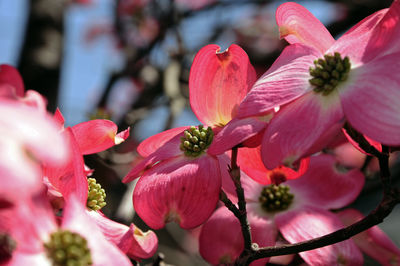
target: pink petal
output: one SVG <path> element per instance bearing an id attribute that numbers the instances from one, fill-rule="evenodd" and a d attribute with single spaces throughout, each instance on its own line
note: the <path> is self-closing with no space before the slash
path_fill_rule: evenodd
<path id="1" fill-rule="evenodd" d="M 151 168 L 155 164 L 164 160 L 172 158 L 183 154 L 184 153 L 180 150 L 181 138 L 186 127 L 169 130 L 158 134 L 151 137 L 149 141 L 145 140 L 143 146 L 142 143 L 139 146 L 142 153 L 146 154 L 154 150 L 150 155 L 133 167 L 129 173 L 125 176 L 122 182 L 126 183 L 130 182 L 141 175 L 145 171 Z M 161 146 L 158 148 L 159 144 Z"/>
<path id="2" fill-rule="evenodd" d="M 65 120 L 59 108 L 57 108 L 55 112 L 53 117 L 54 117 L 55 122 L 59 125 L 61 131 L 62 130 L 64 129 L 64 127 Z"/>
<path id="3" fill-rule="evenodd" d="M 353 127 L 370 138 L 387 145 L 400 145 L 400 92 L 399 88 L 400 84 L 400 78 L 397 74 L 400 70 L 400 53 L 398 53 L 378 58 L 357 69 L 353 69 L 351 75 L 351 86 L 350 84 L 339 90 L 345 116 Z M 391 66 L 389 72 L 387 66 Z"/>
<path id="4" fill-rule="evenodd" d="M 16 96 L 23 97 L 25 89 L 24 88 L 24 84 L 21 76 L 18 71 L 18 70 L 11 66 L 9 65 L 3 64 L 1 65 L 0 66 L 0 85 L 5 84 L 9 85 L 14 88 L 14 92 Z"/>
<path id="5" fill-rule="evenodd" d="M 180 127 L 167 130 L 152 136 L 148 138 L 141 142 L 137 148 L 137 151 L 141 156 L 146 157 L 150 155 L 165 144 L 166 143 L 176 136 L 180 134 L 185 130 L 189 128 L 188 126 L 183 126 L 185 127 Z"/>
<path id="6" fill-rule="evenodd" d="M 348 134 L 344 128 L 342 129 L 343 133 L 349 142 L 359 151 L 364 154 L 371 155 L 372 155 L 363 150 L 360 146 L 358 142 L 357 142 Z M 382 145 L 378 142 L 376 141 L 371 139 L 364 135 L 363 137 L 364 137 L 367 142 L 377 150 L 381 152 L 382 152 Z M 362 164 L 361 165 L 362 167 Z"/>
<path id="7" fill-rule="evenodd" d="M 319 52 L 311 47 L 299 44 L 294 44 L 286 47 L 278 58 L 266 73 L 256 82 L 251 90 L 240 105 L 237 117 L 242 118 L 251 116 L 262 115 L 276 107 L 283 105 L 299 97 L 312 89 L 309 83 L 310 76 L 309 71 L 310 66 L 313 66 L 313 61 L 323 55 Z"/>
<path id="8" fill-rule="evenodd" d="M 97 119 L 95 120 L 91 120 L 86 122 L 80 123 L 72 127 L 72 129 L 77 140 L 81 151 L 83 155 L 89 154 L 96 153 L 107 149 L 115 145 L 120 143 L 124 140 L 129 136 L 129 131 L 124 131 L 117 135 L 117 127 L 113 121 L 101 119 Z"/>
<path id="9" fill-rule="evenodd" d="M 46 113 L 47 103 L 47 102 L 46 98 L 39 93 L 35 91 L 31 90 L 28 90 L 23 98 L 19 98 L 20 102 L 22 102 L 27 105 L 35 108 L 43 112 L 44 113 Z"/>
<path id="10" fill-rule="evenodd" d="M 337 40 L 327 52 L 328 54 L 336 52 L 340 52 L 342 56 L 349 56 L 352 67 L 357 66 L 363 62 L 367 62 L 368 53 L 367 48 L 369 44 L 374 33 L 373 29 L 374 29 L 387 11 L 385 9 L 377 12 L 369 16 L 358 23 Z"/>
<path id="11" fill-rule="evenodd" d="M 332 137 L 337 135 L 343 123 L 343 114 L 338 95 L 334 92 L 330 94 L 328 98 L 319 94 L 317 94 L 312 91 L 295 101 L 281 108 L 280 110 L 271 121 L 265 132 L 261 148 L 261 153 L 264 164 L 269 169 L 273 169 L 281 165 L 290 166 L 297 162 L 299 158 L 306 156 L 323 148 L 332 140 Z M 332 127 L 336 129 L 332 131 Z"/>
<path id="12" fill-rule="evenodd" d="M 129 227 L 123 224 L 118 223 L 109 219 L 100 212 L 92 211 L 87 210 L 88 215 L 93 219 L 94 219 L 97 225 L 100 229 L 107 240 L 115 244 L 125 253 L 130 257 L 137 260 L 140 259 L 149 258 L 153 256 L 157 250 L 158 246 L 158 241 L 157 237 L 154 232 L 150 230 L 146 232 L 142 231 L 133 224 L 132 223 Z"/>
<path id="13" fill-rule="evenodd" d="M 250 62 L 246 53 L 238 46 L 233 44 L 225 51 L 221 52 L 219 46 L 215 45 L 208 45 L 202 48 L 197 54 L 194 60 L 191 68 L 189 80 L 190 100 L 191 106 L 198 119 L 205 125 L 221 126 L 227 124 L 236 114 L 238 106 L 256 80 L 256 73 Z"/>
<path id="14" fill-rule="evenodd" d="M 208 149 L 207 153 L 214 155 L 221 154 L 248 139 L 256 135 L 266 127 L 267 123 L 253 117 L 243 119 L 239 119 L 235 118 L 228 123 L 214 138 L 212 143 Z"/>
<path id="15" fill-rule="evenodd" d="M 106 239 L 92 219 L 85 213 L 85 207 L 80 204 L 74 197 L 71 197 L 66 203 L 63 213 L 62 228 L 67 229 L 79 234 L 88 241 L 88 245 L 91 251 L 92 260 L 94 265 L 132 265 L 127 256 L 113 244 Z"/>
<path id="16" fill-rule="evenodd" d="M 240 224 L 237 218 L 225 207 L 220 207 L 203 226 L 199 238 L 199 250 L 201 255 L 205 260 L 213 265 L 228 264 L 232 264 L 241 253 L 243 250 L 243 237 L 241 233 Z M 277 230 L 272 222 L 250 215 L 249 216 L 249 221 L 253 238 L 253 242 L 258 244 L 261 247 L 274 245 L 277 234 Z M 269 259 L 268 258 L 255 261 L 250 265 L 265 265 Z"/>
<path id="17" fill-rule="evenodd" d="M 317 18 L 304 7 L 294 2 L 288 2 L 279 6 L 276 12 L 276 21 L 279 27 L 280 38 L 285 38 L 290 44 L 297 43 L 301 43 L 313 47 L 323 53 L 336 41 L 334 39 L 325 27 Z"/>
<path id="18" fill-rule="evenodd" d="M 349 204 L 355 200 L 363 188 L 365 178 L 359 169 L 345 170 L 341 170 L 336 161 L 334 156 L 325 154 L 325 155 L 312 156 L 310 162 L 307 172 L 301 177 L 295 180 L 291 180 L 286 183 L 297 197 L 306 205 L 310 205 L 326 209 L 336 209 L 341 208 Z"/>
<path id="19" fill-rule="evenodd" d="M 358 247 L 369 256 L 376 260 L 382 265 L 398 265 L 400 262 L 400 250 L 393 242 L 378 226 L 375 226 L 357 235 L 352 238 Z M 357 210 L 353 209 L 347 209 L 337 213 L 337 214 L 343 223 L 347 226 L 352 224 L 365 217 Z"/>
<path id="20" fill-rule="evenodd" d="M 218 161 L 206 154 L 195 159 L 190 159 L 182 156 L 159 163 L 149 170 L 144 173 L 136 185 L 133 195 L 133 201 L 135 210 L 148 226 L 155 229 L 159 229 L 164 227 L 165 223 L 171 221 L 177 221 L 182 228 L 187 229 L 193 228 L 203 223 L 212 213 L 219 199 L 219 193 L 221 186 L 221 176 Z"/>
<path id="21" fill-rule="evenodd" d="M 285 178 L 281 182 L 288 180 L 297 178 L 304 174 L 308 167 L 309 159 L 301 160 L 300 166 L 298 172 L 288 167 L 280 166 L 272 170 L 266 169 L 261 159 L 260 145 L 259 147 L 253 148 L 240 148 L 238 155 L 238 164 L 241 170 L 245 172 L 247 175 L 260 184 L 267 185 L 273 183 L 277 184 L 279 180 L 276 179 L 280 177 Z"/>
<path id="22" fill-rule="evenodd" d="M 289 243 L 296 243 L 304 241 L 330 233 L 344 227 L 337 216 L 330 212 L 322 209 L 312 208 L 307 209 L 304 209 L 289 211 L 278 214 L 275 218 L 276 224 L 283 236 Z M 299 253 L 306 263 L 312 265 L 319 265 L 323 266 L 328 265 L 363 265 L 363 256 L 352 240 L 347 240 L 329 246 Z"/>

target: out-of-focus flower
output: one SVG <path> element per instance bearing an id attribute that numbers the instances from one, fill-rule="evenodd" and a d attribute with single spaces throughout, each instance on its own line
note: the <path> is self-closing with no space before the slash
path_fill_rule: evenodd
<path id="1" fill-rule="evenodd" d="M 236 115 L 237 107 L 255 80 L 255 73 L 245 52 L 239 47 L 232 44 L 227 51 L 221 52 L 217 45 L 209 45 L 202 48 L 195 57 L 191 70 L 189 83 L 191 107 L 198 118 L 205 126 L 176 128 L 165 131 L 147 139 L 138 146 L 138 153 L 146 158 L 132 169 L 123 181 L 128 183 L 141 175 L 133 194 L 134 208 L 141 218 L 152 228 L 162 228 L 168 221 L 176 221 L 184 228 L 193 228 L 201 224 L 210 216 L 218 202 L 221 184 L 221 174 L 227 173 L 227 169 L 220 169 L 219 162 L 224 155 L 220 157 L 209 155 L 207 149 L 212 142 L 215 134 Z"/>
<path id="2" fill-rule="evenodd" d="M 131 265 L 129 259 L 115 246 L 107 240 L 96 225 L 89 216 L 85 213 L 84 209 L 74 197 L 70 197 L 65 206 L 60 224 L 58 224 L 45 196 L 41 194 L 30 201 L 28 199 L 22 204 L 0 211 L 0 229 L 1 235 L 7 237 L 13 245 L 9 250 L 7 265 L 70 265 L 73 263 L 81 265 Z"/>
<path id="3" fill-rule="evenodd" d="M 311 157 L 309 168 L 306 173 L 298 179 L 288 181 L 280 185 L 262 186 L 246 176 L 241 176 L 247 204 L 248 217 L 252 230 L 254 241 L 260 246 L 275 244 L 275 240 L 279 231 L 285 240 L 291 243 L 295 243 L 307 240 L 327 234 L 342 228 L 343 225 L 338 216 L 328 210 L 341 208 L 352 202 L 358 195 L 364 185 L 364 178 L 361 172 L 355 169 L 344 172 L 337 165 L 334 157 L 330 155 L 321 155 Z M 236 218 L 229 212 L 222 209 L 217 211 L 204 225 L 200 238 L 200 250 L 203 257 L 211 263 L 217 263 L 223 261 L 234 261 L 243 249 L 243 238 Z M 308 265 L 334 265 L 338 264 L 351 265 L 362 265 L 363 259 L 362 255 L 352 240 L 347 240 L 336 244 L 313 250 L 299 253 Z M 267 245 L 261 241 L 270 241 Z M 219 243 L 217 247 L 212 243 Z M 258 228 L 268 228 L 263 230 Z M 225 241 L 227 237 L 230 241 Z"/>

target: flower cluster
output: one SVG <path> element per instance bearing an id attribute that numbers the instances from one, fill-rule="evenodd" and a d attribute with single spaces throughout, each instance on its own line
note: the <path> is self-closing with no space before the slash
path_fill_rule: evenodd
<path id="1" fill-rule="evenodd" d="M 361 218 L 352 210 L 330 212 L 345 207 L 357 198 L 364 184 L 364 176 L 360 171 L 343 165 L 338 158 L 328 152 L 348 141 L 357 144 L 343 128 L 347 126 L 363 135 L 372 145 L 393 147 L 400 145 L 400 78 L 397 73 L 400 69 L 400 57 L 398 41 L 400 37 L 400 1 L 395 0 L 389 9 L 382 10 L 361 21 L 336 41 L 319 21 L 301 5 L 291 2 L 280 5 L 276 12 L 276 19 L 281 37 L 290 43 L 264 75 L 257 79 L 253 68 L 245 52 L 238 45 L 231 45 L 225 52 L 215 45 L 203 46 L 194 59 L 189 78 L 190 102 L 193 111 L 202 125 L 171 129 L 148 138 L 139 145 L 138 153 L 145 158 L 130 171 L 123 181 L 128 182 L 140 177 L 133 193 L 133 204 L 140 217 L 151 227 L 156 229 L 164 227 L 167 222 L 176 221 L 182 228 L 189 229 L 204 224 L 200 236 L 200 253 L 211 264 L 233 264 L 244 249 L 239 220 L 223 206 L 215 211 L 222 189 L 234 203 L 238 200 L 238 209 L 242 210 L 238 192 L 243 184 L 253 242 L 261 246 L 275 245 L 278 241 L 295 243 L 324 235 L 344 227 L 348 220 Z M 399 263 L 400 252 L 377 227 L 368 231 L 370 244 L 360 245 L 360 241 L 349 240 L 330 246 L 300 253 L 303 260 L 311 265 L 331 265 L 335 264 L 360 265 L 364 261 L 360 249 L 384 264 Z M 374 240 L 385 252 L 384 256 L 376 256 L 372 247 Z M 235 175 L 232 168 L 237 162 L 240 167 L 239 180 Z M 239 148 L 238 155 L 231 156 L 231 148 Z M 254 263 L 266 264 L 267 258 Z"/>
<path id="2" fill-rule="evenodd" d="M 87 178 L 93 171 L 87 169 L 84 163 L 83 155 L 102 151 L 122 142 L 129 136 L 129 129 L 117 134 L 117 127 L 113 122 L 106 120 L 95 120 L 64 128 L 64 120 L 59 110 L 53 115 L 47 113 L 45 99 L 39 94 L 33 91 L 25 92 L 23 82 L 17 70 L 8 65 L 0 65 L 0 130 L 2 137 L 0 143 L 1 148 L 0 177 L 0 232 L 1 242 L 0 265 L 131 265 L 129 258 L 136 260 L 152 257 L 157 248 L 157 238 L 153 231 L 143 232 L 133 224 L 127 226 L 110 220 L 101 213 L 100 209 L 106 205 L 105 192 L 94 178 Z"/>

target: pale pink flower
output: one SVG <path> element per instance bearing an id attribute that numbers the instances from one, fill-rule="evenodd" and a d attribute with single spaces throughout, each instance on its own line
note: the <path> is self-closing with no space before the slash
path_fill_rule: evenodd
<path id="1" fill-rule="evenodd" d="M 281 186 L 276 190 L 271 186 L 267 187 L 261 185 L 246 176 L 241 178 L 245 192 L 249 222 L 252 228 L 253 240 L 261 246 L 274 245 L 279 231 L 284 239 L 290 243 L 295 243 L 318 237 L 340 229 L 344 226 L 337 215 L 328 210 L 341 208 L 352 202 L 359 194 L 364 184 L 364 177 L 360 171 L 356 169 L 345 171 L 338 166 L 333 156 L 329 155 L 320 155 L 311 157 L 309 168 L 306 173 L 298 179 L 290 180 L 282 184 L 288 186 L 288 191 Z M 243 251 L 243 239 L 238 224 L 232 214 L 220 208 L 204 225 L 200 238 L 200 252 L 205 259 L 214 264 L 219 261 L 227 259 L 231 262 Z M 308 265 L 334 265 L 338 264 L 353 265 L 362 265 L 363 258 L 361 253 L 352 240 L 347 240 L 326 247 L 299 253 Z M 279 191 L 280 195 L 269 191 Z M 287 192 L 294 196 L 289 196 Z M 222 237 L 226 234 L 230 236 Z M 219 244 L 214 246 L 214 242 Z M 229 241 L 225 241 L 228 237 Z"/>
<path id="2" fill-rule="evenodd" d="M 177 221 L 182 228 L 193 228 L 201 224 L 211 215 L 218 201 L 221 184 L 221 175 L 228 174 L 225 163 L 220 169 L 220 161 L 226 162 L 226 155 L 218 156 L 209 155 L 207 149 L 212 140 L 214 135 L 236 115 L 238 106 L 255 80 L 255 72 L 245 52 L 239 46 L 231 45 L 227 51 L 221 52 L 217 45 L 209 45 L 202 48 L 195 57 L 191 70 L 189 79 L 190 101 L 193 112 L 204 126 L 200 131 L 204 131 L 201 138 L 195 127 L 183 127 L 168 130 L 151 137 L 142 142 L 138 148 L 138 153 L 146 158 L 133 168 L 123 181 L 128 183 L 141 175 L 133 194 L 134 208 L 141 218 L 152 228 L 162 228 L 168 221 Z M 192 152 L 185 145 L 193 145 L 194 150 L 198 139 L 198 144 L 203 146 L 199 152 Z M 193 144 L 188 143 L 192 140 L 191 133 L 194 140 Z"/>
<path id="3" fill-rule="evenodd" d="M 327 145 L 337 135 L 346 120 L 358 131 L 374 140 L 387 145 L 400 145 L 400 78 L 397 74 L 400 70 L 400 52 L 398 42 L 400 35 L 400 1 L 395 0 L 390 8 L 379 11 L 361 21 L 336 41 L 316 18 L 301 5 L 294 3 L 284 3 L 277 9 L 276 16 L 281 35 L 290 43 L 271 67 L 255 84 L 240 106 L 238 113 L 239 118 L 261 116 L 279 106 L 280 110 L 271 121 L 263 136 L 262 149 L 263 162 L 270 170 L 281 164 L 290 165 L 302 157 L 318 151 Z"/>
<path id="4" fill-rule="evenodd" d="M 129 259 L 114 245 L 105 239 L 103 235 L 92 219 L 85 213 L 84 209 L 81 205 L 74 197 L 70 197 L 65 206 L 60 224 L 58 224 L 52 210 L 48 204 L 47 200 L 43 194 L 34 197 L 31 202 L 28 198 L 23 204 L 18 204 L 11 208 L 0 210 L 0 230 L 2 237 L 7 237 L 9 245 L 8 250 L 10 254 L 6 265 L 52 265 L 56 264 L 55 258 L 60 258 L 66 256 L 71 260 L 84 261 L 84 265 L 89 265 L 88 262 L 91 261 L 93 265 L 131 265 Z M 64 235 L 57 241 L 56 234 Z M 66 265 L 66 259 L 59 264 Z"/>

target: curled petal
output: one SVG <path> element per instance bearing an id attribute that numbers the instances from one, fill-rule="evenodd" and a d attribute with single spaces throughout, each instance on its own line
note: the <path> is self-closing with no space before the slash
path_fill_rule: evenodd
<path id="1" fill-rule="evenodd" d="M 299 209 L 278 214 L 275 218 L 276 225 L 286 240 L 290 243 L 296 243 L 308 240 L 328 234 L 339 229 L 343 228 L 343 225 L 337 216 L 330 212 L 325 210 L 314 208 L 308 208 L 306 209 Z M 325 265 L 363 265 L 363 257 L 360 251 L 352 240 L 347 240 L 342 242 L 341 242 L 321 248 L 299 253 L 300 256 L 304 259 L 307 264 L 324 266 Z"/>
<path id="2" fill-rule="evenodd" d="M 237 117 L 241 118 L 259 115 L 263 115 L 277 107 L 281 106 L 301 96 L 311 89 L 309 82 L 310 76 L 309 69 L 313 64 L 314 60 L 322 56 L 320 52 L 311 47 L 300 44 L 294 44 L 286 47 L 278 58 L 270 68 L 253 86 L 251 90 L 240 105 Z"/>
<path id="3" fill-rule="evenodd" d="M 400 265 L 400 250 L 393 242 L 377 225 L 371 228 L 358 234 L 352 238 L 358 247 L 369 256 L 376 260 L 382 265 L 388 266 L 393 265 Z M 364 218 L 364 217 L 358 210 L 352 209 L 347 209 L 337 213 L 337 214 L 343 223 L 347 226 L 352 224 Z"/>
<path id="4" fill-rule="evenodd" d="M 97 119 L 95 120 L 91 120 L 86 122 L 80 123 L 72 127 L 72 129 L 77 140 L 81 151 L 85 155 L 95 153 L 105 150 L 124 141 L 129 135 L 129 127 L 128 129 L 117 134 L 117 127 L 113 121 L 101 119 Z"/>
<path id="5" fill-rule="evenodd" d="M 297 43 L 301 43 L 313 47 L 323 53 L 336 41 L 334 39 L 322 23 L 316 18 L 304 7 L 294 2 L 288 2 L 279 6 L 276 12 L 276 21 L 279 27 L 280 37 L 286 39 L 290 44 Z"/>
<path id="6" fill-rule="evenodd" d="M 364 185 L 365 179 L 361 171 L 357 169 L 347 170 L 341 168 L 336 161 L 334 156 L 325 154 L 311 157 L 309 167 L 306 173 L 300 178 L 296 180 L 290 180 L 287 183 L 295 193 L 297 195 L 303 200 L 305 205 L 312 205 L 326 209 L 337 209 L 347 205 L 354 201 L 361 191 Z"/>
<path id="7" fill-rule="evenodd" d="M 163 228 L 166 222 L 175 221 L 183 228 L 188 229 L 201 225 L 211 215 L 219 199 L 219 193 L 221 186 L 221 176 L 218 162 L 215 158 L 205 155 L 195 159 L 188 159 L 182 156 L 164 161 L 159 163 L 143 174 L 136 185 L 133 195 L 133 201 L 134 207 L 139 216 L 152 228 L 157 229 Z"/>
<path id="8" fill-rule="evenodd" d="M 257 118 L 249 117 L 250 118 L 239 119 L 235 118 L 230 121 L 214 138 L 212 143 L 208 149 L 208 153 L 214 155 L 221 154 L 235 146 L 252 137 L 256 135 L 266 127 L 267 123 Z"/>
<path id="9" fill-rule="evenodd" d="M 158 247 L 158 240 L 156 234 L 150 230 L 146 232 L 142 231 L 132 223 L 129 227 L 123 224 L 118 223 L 109 219 L 100 212 L 92 211 L 87 210 L 87 212 L 95 221 L 97 225 L 108 240 L 116 245 L 126 254 L 131 258 L 136 260 L 141 259 L 149 258 L 153 256 L 156 251 Z"/>
<path id="10" fill-rule="evenodd" d="M 233 44 L 225 51 L 221 52 L 219 46 L 215 45 L 208 45 L 202 48 L 197 54 L 192 65 L 189 79 L 190 103 L 193 111 L 201 122 L 206 125 L 213 126 L 219 126 L 227 124 L 236 114 L 238 106 L 256 80 L 256 74 L 254 69 L 251 64 L 247 55 L 239 46 Z"/>
<path id="11" fill-rule="evenodd" d="M 167 130 L 152 136 L 148 138 L 141 142 L 137 148 L 137 152 L 142 156 L 144 157 L 148 157 L 149 156 L 166 143 L 176 136 L 182 133 L 185 130 L 189 128 L 185 125 L 184 127 L 180 127 Z"/>

